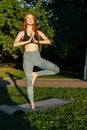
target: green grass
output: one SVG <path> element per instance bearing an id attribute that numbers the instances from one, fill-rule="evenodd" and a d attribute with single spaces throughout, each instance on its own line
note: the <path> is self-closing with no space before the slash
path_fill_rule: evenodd
<path id="1" fill-rule="evenodd" d="M 21 70 L 16 69 L 9 67 L 3 67 L 1 68 L 0 69 L 0 78 L 9 78 L 11 74 L 13 77 L 24 78 L 25 77 L 24 72 Z"/>
<path id="2" fill-rule="evenodd" d="M 42 87 L 42 88 L 35 87 L 34 90 L 35 97 L 35 101 L 41 100 L 53 97 L 61 98 L 66 100 L 70 100 L 71 102 L 71 103 L 61 107 L 53 108 L 46 110 L 40 110 L 35 112 L 31 112 L 17 113 L 13 116 L 10 116 L 0 111 L 0 130 L 87 130 L 87 89 L 85 88 L 46 88 Z M 19 88 L 13 87 L 0 87 L 0 105 L 3 104 L 17 105 L 18 104 L 27 103 L 27 101 L 24 97 L 20 92 L 19 90 L 23 90 L 22 91 L 27 97 L 26 87 L 17 87 Z"/>
<path id="3" fill-rule="evenodd" d="M 25 78 L 25 74 L 24 74 L 23 70 L 19 70 L 14 68 L 8 67 L 1 67 L 0 70 L 0 78 L 9 78 L 10 76 L 20 78 Z M 78 78 L 83 79 L 83 74 L 81 73 L 72 72 L 64 71 L 61 70 L 59 74 L 55 75 L 43 76 L 39 77 L 42 78 Z"/>

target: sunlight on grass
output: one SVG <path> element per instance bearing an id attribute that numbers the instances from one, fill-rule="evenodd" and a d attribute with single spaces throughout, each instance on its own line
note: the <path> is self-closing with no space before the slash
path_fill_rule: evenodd
<path id="1" fill-rule="evenodd" d="M 35 97 L 35 101 L 41 100 L 49 98 L 54 97 L 71 101 L 71 103 L 60 107 L 48 109 L 49 110 L 40 110 L 35 112 L 31 112 L 17 113 L 13 116 L 10 116 L 0 111 L 0 130 L 5 130 L 3 129 L 10 130 L 50 130 L 86 130 L 87 128 L 87 89 L 85 88 L 45 88 L 41 88 L 35 87 L 34 89 Z M 8 104 L 12 105 L 19 104 L 27 103 L 26 99 L 21 95 L 20 91 L 19 91 L 14 87 L 0 87 L 0 104 Z M 19 85 L 19 87 L 23 92 L 27 97 L 27 92 L 26 87 L 20 87 Z"/>
<path id="2" fill-rule="evenodd" d="M 4 67 L 0 68 L 0 77 L 3 78 L 9 78 L 10 76 L 11 75 L 13 76 L 11 77 L 21 78 L 25 78 L 25 75 L 23 70 L 19 70 L 14 68 L 8 67 Z M 41 76 L 37 78 L 78 78 L 82 79 L 83 78 L 81 72 L 80 74 L 78 73 L 63 71 L 61 69 L 60 73 L 56 74 L 58 75 L 53 75 Z"/>
<path id="3" fill-rule="evenodd" d="M 25 77 L 24 72 L 22 70 L 18 70 L 13 68 L 7 67 L 8 68 L 3 67 L 5 68 L 0 68 L 0 77 L 4 78 L 8 78 L 10 74 L 14 76 L 15 77 L 21 78 Z"/>

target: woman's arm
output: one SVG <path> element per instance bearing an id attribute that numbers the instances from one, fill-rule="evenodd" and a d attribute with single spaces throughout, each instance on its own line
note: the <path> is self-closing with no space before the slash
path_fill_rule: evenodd
<path id="1" fill-rule="evenodd" d="M 41 38 L 41 41 L 40 39 L 39 44 L 51 44 L 51 42 L 48 38 L 48 37 L 45 36 L 44 33 L 43 33 L 40 31 L 38 31 L 38 33 Z"/>
<path id="2" fill-rule="evenodd" d="M 31 40 L 33 36 L 31 35 L 30 39 L 27 41 L 22 41 L 24 36 L 24 31 L 22 31 L 18 33 L 17 38 L 16 36 L 13 46 L 14 44 L 14 47 L 25 45 L 31 42 Z"/>

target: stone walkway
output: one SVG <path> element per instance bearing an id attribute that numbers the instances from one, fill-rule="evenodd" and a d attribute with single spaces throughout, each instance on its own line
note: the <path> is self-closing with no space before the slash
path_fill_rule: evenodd
<path id="1" fill-rule="evenodd" d="M 37 78 L 35 82 L 35 86 L 42 87 L 67 87 L 65 88 L 69 87 L 76 88 L 80 87 L 83 88 L 87 88 L 87 81 L 82 80 L 78 79 L 53 79 L 55 78 L 50 79 L 46 78 L 48 79 L 44 78 Z M 11 86 L 27 86 L 27 84 L 26 79 L 19 79 L 13 78 L 15 79 L 11 78 L 0 78 L 0 86 L 8 86 L 6 87 Z"/>

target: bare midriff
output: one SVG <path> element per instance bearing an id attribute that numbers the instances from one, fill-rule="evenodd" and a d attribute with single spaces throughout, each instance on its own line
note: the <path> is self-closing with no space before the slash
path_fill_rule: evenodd
<path id="1" fill-rule="evenodd" d="M 29 44 L 25 45 L 25 51 L 34 51 L 39 49 L 38 44 L 30 43 L 32 44 Z"/>

